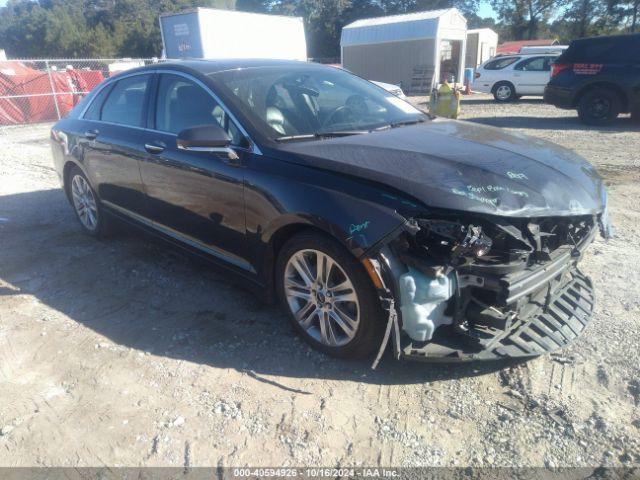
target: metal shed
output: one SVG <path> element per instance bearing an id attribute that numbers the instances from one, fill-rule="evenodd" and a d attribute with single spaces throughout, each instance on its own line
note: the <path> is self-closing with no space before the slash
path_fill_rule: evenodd
<path id="1" fill-rule="evenodd" d="M 426 93 L 436 81 L 440 83 L 446 80 L 462 83 L 465 57 L 466 35 L 467 29 L 466 20 L 456 8 L 446 9 L 360 20 L 347 25 L 342 29 L 341 44 L 341 54 L 343 67 L 367 79 L 402 85 L 403 89 L 413 94 Z"/>
<path id="2" fill-rule="evenodd" d="M 491 29 L 487 28 L 467 30 L 466 54 L 465 65 L 466 68 L 476 68 L 485 61 L 496 55 L 498 42 L 498 34 Z"/>

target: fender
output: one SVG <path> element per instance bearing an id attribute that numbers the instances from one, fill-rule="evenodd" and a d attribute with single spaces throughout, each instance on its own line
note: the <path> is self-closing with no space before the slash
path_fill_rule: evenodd
<path id="1" fill-rule="evenodd" d="M 69 170 L 73 167 L 80 169 L 87 178 L 91 179 L 83 165 L 81 147 L 76 137 L 72 135 L 70 139 L 60 130 L 52 129 L 50 135 L 54 168 L 58 176 L 62 188 L 69 201 L 71 201 L 70 194 L 66 180 Z"/>
<path id="2" fill-rule="evenodd" d="M 245 186 L 246 224 L 249 248 L 249 260 L 263 280 L 269 280 L 278 250 L 292 235 L 305 228 L 311 228 L 324 232 L 345 246 L 356 258 L 360 258 L 377 243 L 406 222 L 406 218 L 397 211 L 400 201 L 396 193 L 389 193 L 389 189 L 377 184 L 369 183 L 336 173 L 280 161 L 272 158 L 255 157 L 247 171 Z"/>

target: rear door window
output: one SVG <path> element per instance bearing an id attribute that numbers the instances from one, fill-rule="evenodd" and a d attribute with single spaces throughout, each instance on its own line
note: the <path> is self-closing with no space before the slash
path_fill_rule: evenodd
<path id="1" fill-rule="evenodd" d="M 107 97 L 113 85 L 108 85 L 99 92 L 92 101 L 90 105 L 86 111 L 84 115 L 84 119 L 89 120 L 100 120 L 102 106 L 106 97 Z"/>
<path id="2" fill-rule="evenodd" d="M 487 63 L 484 67 L 485 70 L 499 70 L 504 68 L 512 64 L 520 59 L 520 57 L 505 57 L 503 58 L 499 58 L 491 61 Z"/>
<path id="3" fill-rule="evenodd" d="M 534 57 L 522 61 L 515 66 L 515 70 L 528 71 L 541 72 L 546 71 L 550 71 L 550 63 L 553 57 Z"/>
<path id="4" fill-rule="evenodd" d="M 137 75 L 123 79 L 117 82 L 109 94 L 102 108 L 100 120 L 107 122 L 136 127 L 143 127 L 145 123 L 144 107 L 146 94 L 151 76 L 149 73 L 144 75 Z"/>

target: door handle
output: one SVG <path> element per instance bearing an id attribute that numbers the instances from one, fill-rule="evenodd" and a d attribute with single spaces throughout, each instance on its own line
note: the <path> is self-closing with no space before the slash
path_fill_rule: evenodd
<path id="1" fill-rule="evenodd" d="M 165 147 L 163 145 L 147 143 L 144 147 L 145 147 L 146 151 L 152 154 L 158 154 L 164 151 Z"/>
<path id="2" fill-rule="evenodd" d="M 99 135 L 99 131 L 97 130 L 91 130 L 84 132 L 84 137 L 89 140 L 94 140 Z"/>

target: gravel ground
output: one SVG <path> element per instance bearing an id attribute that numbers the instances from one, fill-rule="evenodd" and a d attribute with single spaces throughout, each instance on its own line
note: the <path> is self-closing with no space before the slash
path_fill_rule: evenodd
<path id="1" fill-rule="evenodd" d="M 487 96 L 475 95 L 463 101 L 463 118 L 555 141 L 582 154 L 597 167 L 610 186 L 611 212 L 618 236 L 607 243 L 597 239 L 582 265 L 597 286 L 598 302 L 593 323 L 579 340 L 561 353 L 517 365 L 493 364 L 451 365 L 396 362 L 387 356 L 376 372 L 365 362 L 337 361 L 313 352 L 293 334 L 283 314 L 231 283 L 222 275 L 158 242 L 128 230 L 104 242 L 83 235 L 58 185 L 49 154 L 47 125 L 0 129 L 0 462 L 1 466 L 297 466 L 312 465 L 335 466 L 580 466 L 640 464 L 640 236 L 640 134 L 628 117 L 605 129 L 586 128 L 570 113 L 527 99 L 511 105 L 496 105 Z"/>

